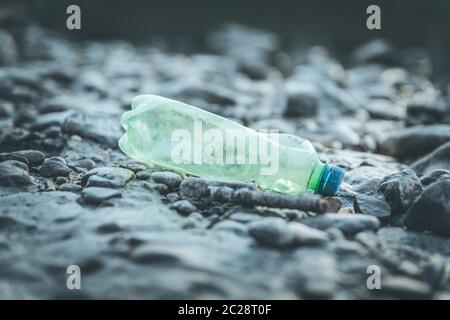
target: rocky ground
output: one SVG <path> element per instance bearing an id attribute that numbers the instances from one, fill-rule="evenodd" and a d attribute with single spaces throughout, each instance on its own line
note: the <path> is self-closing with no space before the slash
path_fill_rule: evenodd
<path id="1" fill-rule="evenodd" d="M 70 41 L 34 25 L 18 26 L 13 24 L 0 28 L 0 298 L 264 298 L 268 299 L 329 298 L 421 298 L 450 299 L 450 104 L 448 84 L 430 81 L 431 63 L 424 50 L 396 48 L 385 41 L 374 41 L 357 48 L 345 67 L 322 48 L 285 49 L 278 37 L 270 33 L 231 24 L 207 35 L 204 49 L 180 51 L 162 37 L 138 46 L 125 42 L 81 42 Z M 346 168 L 345 182 L 337 197 L 325 199 L 327 210 L 301 211 L 294 200 L 270 194 L 273 201 L 262 207 L 253 203 L 231 202 L 212 196 L 219 186 L 239 193 L 244 188 L 260 196 L 260 192 L 252 183 L 214 181 L 185 177 L 134 161 L 118 150 L 117 142 L 122 133 L 118 120 L 136 94 L 157 94 L 181 100 L 233 119 L 253 128 L 275 128 L 310 139 L 322 159 Z M 79 264 L 82 272 L 82 290 L 67 290 L 66 285 L 66 267 Z M 374 265 L 381 269 L 381 290 L 369 290 L 366 285 L 368 267 Z M 183 42 L 188 49 L 194 44 Z"/>

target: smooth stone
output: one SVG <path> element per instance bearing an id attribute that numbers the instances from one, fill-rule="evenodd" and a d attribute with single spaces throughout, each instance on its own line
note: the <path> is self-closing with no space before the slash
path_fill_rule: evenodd
<path id="1" fill-rule="evenodd" d="M 288 229 L 288 223 L 284 220 L 280 218 L 267 218 L 260 221 L 256 221 L 248 224 L 247 226 L 249 231 L 249 234 L 259 243 L 266 246 L 277 247 L 282 248 L 291 247 L 295 241 L 293 233 Z"/>
<path id="2" fill-rule="evenodd" d="M 450 179 L 450 171 L 446 170 L 437 169 L 433 170 L 421 177 L 421 182 L 423 186 L 427 186 L 437 181 L 443 180 L 446 179 Z"/>
<path id="3" fill-rule="evenodd" d="M 81 159 L 70 163 L 71 166 L 81 168 L 88 170 L 91 170 L 96 167 L 96 163 L 93 160 L 89 159 Z"/>
<path id="4" fill-rule="evenodd" d="M 28 160 L 30 166 L 35 166 L 39 165 L 43 163 L 45 159 L 45 154 L 42 152 L 38 150 L 19 150 L 21 151 L 16 151 L 12 153 L 25 158 Z"/>
<path id="5" fill-rule="evenodd" d="M 362 231 L 369 230 L 375 231 L 380 227 L 380 223 L 377 217 L 368 215 L 360 214 L 338 213 L 327 213 L 322 215 L 313 217 L 303 218 L 298 221 L 302 223 L 313 228 L 321 230 L 325 230 L 331 228 L 336 228 L 340 230 L 347 235 L 353 235 L 358 233 Z"/>
<path id="6" fill-rule="evenodd" d="M 406 168 L 397 173 L 385 177 L 380 183 L 379 190 L 384 196 L 392 210 L 393 215 L 406 212 L 407 210 L 417 197 L 422 193 L 423 189 L 419 179 L 413 170 Z"/>
<path id="7" fill-rule="evenodd" d="M 257 221 L 261 219 L 261 218 L 262 217 L 257 214 L 253 213 L 239 212 L 234 212 L 236 213 L 232 213 L 229 217 L 230 220 L 233 220 L 242 223 L 247 223 Z"/>
<path id="8" fill-rule="evenodd" d="M 412 278 L 403 276 L 390 276 L 382 280 L 382 284 L 381 289 L 382 293 L 392 295 L 398 298 L 409 299 L 423 299 L 430 298 L 432 294 L 432 288 L 426 283 L 422 281 Z"/>
<path id="9" fill-rule="evenodd" d="M 419 159 L 412 164 L 411 167 L 418 175 L 423 175 L 428 173 L 436 169 L 441 169 L 450 170 L 450 142 L 449 142 L 442 145 L 430 153 Z"/>
<path id="10" fill-rule="evenodd" d="M 310 227 L 298 222 L 289 222 L 288 227 L 289 231 L 293 234 L 294 238 L 294 245 L 298 246 L 307 245 L 319 245 L 329 241 L 329 237 L 327 233 L 314 228 Z"/>
<path id="11" fill-rule="evenodd" d="M 28 167 L 29 165 L 29 161 L 24 157 L 17 155 L 13 153 L 0 153 L 0 162 L 6 161 L 9 160 L 19 161 L 25 163 Z"/>
<path id="12" fill-rule="evenodd" d="M 250 235 L 259 243 L 266 246 L 282 248 L 292 248 L 305 245 L 319 245 L 327 242 L 329 238 L 327 233 L 316 229 L 311 228 L 299 222 L 288 222 L 280 218 L 270 217 L 272 218 L 266 218 L 260 221 L 251 222 L 247 224 Z"/>
<path id="13" fill-rule="evenodd" d="M 96 232 L 99 234 L 107 234 L 119 232 L 123 230 L 123 228 L 118 225 L 118 224 L 114 222 L 109 222 L 111 223 L 106 223 L 101 225 L 96 228 Z"/>
<path id="14" fill-rule="evenodd" d="M 66 118 L 62 126 L 62 131 L 65 133 L 82 137 L 107 146 L 113 149 L 118 149 L 118 145 L 117 142 L 122 135 L 122 131 L 116 117 L 105 115 L 101 117 L 90 115 L 76 113 L 71 115 Z"/>
<path id="15" fill-rule="evenodd" d="M 84 175 L 81 180 L 81 185 L 88 187 L 120 188 L 123 187 L 133 178 L 134 174 L 132 170 L 122 168 L 114 167 L 98 167 L 91 170 Z"/>
<path id="16" fill-rule="evenodd" d="M 135 178 L 138 180 L 150 180 L 151 178 L 151 173 L 149 172 L 144 171 L 140 171 L 136 173 Z"/>
<path id="17" fill-rule="evenodd" d="M 87 204 L 98 205 L 104 202 L 113 198 L 116 198 L 121 196 L 121 191 L 119 190 L 107 188 L 95 187 L 87 187 L 89 188 L 84 188 L 81 193 L 81 197 L 83 201 Z"/>
<path id="18" fill-rule="evenodd" d="M 248 231 L 246 226 L 238 222 L 230 220 L 223 220 L 214 225 L 213 229 L 217 231 L 223 231 L 230 232 L 234 233 L 238 235 L 244 236 L 248 234 Z"/>
<path id="19" fill-rule="evenodd" d="M 70 169 L 64 164 L 59 161 L 53 160 L 46 160 L 42 166 L 39 170 L 39 174 L 43 176 L 43 177 L 52 178 L 61 177 L 59 176 L 65 177 L 69 176 L 70 173 Z"/>
<path id="20" fill-rule="evenodd" d="M 171 190 L 177 190 L 182 182 L 182 178 L 179 174 L 171 172 L 164 171 L 162 172 L 155 172 L 151 174 L 151 177 L 155 182 L 167 185 L 167 187 Z"/>
<path id="21" fill-rule="evenodd" d="M 381 218 L 387 217 L 391 215 L 391 209 L 385 199 L 381 199 L 380 197 L 362 194 L 356 194 L 354 202 L 354 208 L 356 213 L 360 213 L 368 215 L 371 215 L 376 217 Z"/>
<path id="22" fill-rule="evenodd" d="M 288 117 L 311 117 L 317 115 L 319 106 L 320 96 L 321 92 L 314 85 L 307 83 L 302 83 L 290 82 L 286 87 L 287 102 L 286 109 L 283 114 Z"/>
<path id="23" fill-rule="evenodd" d="M 63 191 L 76 193 L 80 192 L 83 188 L 80 186 L 75 184 L 69 183 L 63 183 L 65 184 L 61 184 L 58 188 L 59 191 Z"/>
<path id="24" fill-rule="evenodd" d="M 450 119 L 450 107 L 443 100 L 430 98 L 429 101 L 412 101 L 406 106 L 407 116 L 405 119 L 408 125 L 432 124 L 439 123 L 447 123 Z"/>
<path id="25" fill-rule="evenodd" d="M 450 237 L 450 179 L 445 179 L 434 183 L 427 187 L 421 195 L 416 200 L 412 205 L 407 214 L 404 223 L 409 229 L 417 231 L 430 231 L 439 235 L 447 237 Z"/>
<path id="26" fill-rule="evenodd" d="M 7 163 L 0 163 L 0 185 L 10 187 L 15 187 L 26 186 L 34 184 L 35 181 L 34 178 L 29 175 L 27 170 Z"/>
<path id="27" fill-rule="evenodd" d="M 378 99 L 370 102 L 365 108 L 373 119 L 398 120 L 404 117 L 400 109 L 399 111 L 397 106 L 388 100 L 382 99 Z"/>
<path id="28" fill-rule="evenodd" d="M 388 155 L 401 159 L 406 158 L 416 158 L 429 152 L 450 140 L 450 125 L 432 125 L 428 126 L 419 126 L 402 129 L 391 132 L 382 137 L 379 143 L 379 152 Z"/>
<path id="29" fill-rule="evenodd" d="M 187 215 L 193 212 L 197 211 L 197 209 L 193 204 L 186 200 L 180 200 L 175 202 L 170 205 L 170 208 L 174 209 L 180 213 L 186 215 Z"/>
<path id="30" fill-rule="evenodd" d="M 12 165 L 19 168 L 24 170 L 28 172 L 29 171 L 29 167 L 24 162 L 13 160 L 7 160 L 0 163 L 10 165 Z"/>

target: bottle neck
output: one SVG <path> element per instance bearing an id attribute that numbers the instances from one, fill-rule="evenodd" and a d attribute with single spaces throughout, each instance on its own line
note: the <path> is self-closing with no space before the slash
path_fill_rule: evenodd
<path id="1" fill-rule="evenodd" d="M 321 162 L 320 162 L 318 163 L 317 163 L 312 172 L 310 176 L 307 188 L 314 191 L 315 192 L 317 192 L 317 190 L 326 166 L 327 165 Z"/>

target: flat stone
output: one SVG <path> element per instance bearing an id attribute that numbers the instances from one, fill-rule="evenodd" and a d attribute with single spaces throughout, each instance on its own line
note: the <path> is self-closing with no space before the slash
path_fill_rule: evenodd
<path id="1" fill-rule="evenodd" d="M 383 194 L 394 214 L 405 213 L 414 200 L 422 193 L 423 189 L 419 179 L 413 170 L 407 168 L 397 173 L 385 177 L 380 183 L 379 191 Z"/>
<path id="2" fill-rule="evenodd" d="M 298 221 L 302 223 L 313 228 L 321 230 L 325 230 L 331 228 L 336 228 L 340 230 L 347 235 L 353 235 L 358 233 L 362 231 L 369 230 L 375 231 L 380 227 L 380 223 L 378 219 L 374 216 L 360 214 L 338 213 L 339 214 L 331 213 L 327 213 L 322 215 L 313 217 L 303 218 Z"/>
<path id="3" fill-rule="evenodd" d="M 13 154 L 26 158 L 28 161 L 30 166 L 35 166 L 39 165 L 43 163 L 45 158 L 45 154 L 42 152 L 38 150 L 19 150 L 21 151 L 17 151 L 13 152 Z"/>
<path id="4" fill-rule="evenodd" d="M 63 163 L 59 161 L 53 160 L 46 160 L 42 166 L 39 170 L 39 174 L 43 176 L 48 178 L 65 177 L 69 176 L 70 172 L 70 169 Z"/>
<path id="5" fill-rule="evenodd" d="M 437 181 L 443 180 L 446 179 L 450 179 L 450 171 L 446 170 L 438 169 L 436 169 L 429 172 L 421 177 L 421 182 L 424 187 L 425 187 Z"/>
<path id="6" fill-rule="evenodd" d="M 180 213 L 187 215 L 193 212 L 197 211 L 197 209 L 193 204 L 186 200 L 181 200 L 175 202 L 170 205 L 170 208 L 174 209 Z"/>
<path id="7" fill-rule="evenodd" d="M 407 214 L 405 220 L 405 225 L 410 229 L 418 231 L 430 231 L 439 235 L 447 237 L 450 237 L 450 179 L 445 179 L 434 183 L 427 187 L 421 195 L 416 200 L 412 205 Z"/>
<path id="8" fill-rule="evenodd" d="M 69 183 L 62 183 L 58 188 L 59 191 L 73 192 L 76 193 L 80 192 L 83 188 L 80 186 L 75 184 Z"/>
<path id="9" fill-rule="evenodd" d="M 0 185 L 4 186 L 13 187 L 19 187 L 24 186 L 33 185 L 35 182 L 34 178 L 29 175 L 28 171 L 8 163 L 0 163 Z"/>
<path id="10" fill-rule="evenodd" d="M 423 175 L 437 169 L 441 169 L 450 170 L 450 142 L 449 142 L 442 145 L 430 153 L 419 159 L 412 164 L 411 167 L 418 175 Z"/>
<path id="11" fill-rule="evenodd" d="M 87 204 L 98 205 L 107 200 L 114 198 L 120 197 L 122 193 L 121 192 L 120 190 L 113 189 L 107 188 L 93 187 L 89 187 L 84 189 L 81 193 L 81 197 L 83 201 Z"/>
<path id="12" fill-rule="evenodd" d="M 354 206 L 355 212 L 374 216 L 380 218 L 388 217 L 391 213 L 391 209 L 385 199 L 379 197 L 368 195 L 360 194 L 356 194 L 354 202 Z"/>
<path id="13" fill-rule="evenodd" d="M 382 279 L 381 291 L 386 294 L 392 295 L 397 298 L 408 299 L 423 299 L 430 298 L 432 294 L 432 288 L 426 283 L 422 281 L 415 279 L 407 277 L 401 276 L 393 276 Z"/>
<path id="14" fill-rule="evenodd" d="M 295 238 L 293 234 L 289 229 L 286 221 L 280 218 L 267 218 L 263 220 L 250 223 L 248 225 L 249 234 L 259 243 L 266 246 L 276 247 L 283 248 L 290 247 L 294 244 Z"/>
<path id="15" fill-rule="evenodd" d="M 164 184 L 171 190 L 177 190 L 182 182 L 182 178 L 179 174 L 171 172 L 165 171 L 163 172 L 155 172 L 151 174 L 151 178 L 156 182 L 159 183 Z"/>
<path id="16" fill-rule="evenodd" d="M 123 187 L 133 178 L 134 174 L 132 170 L 122 168 L 114 167 L 98 167 L 91 170 L 84 175 L 81 180 L 81 185 L 88 187 L 120 188 Z"/>
<path id="17" fill-rule="evenodd" d="M 388 133 L 382 139 L 379 144 L 379 152 L 388 155 L 398 158 L 416 158 L 429 152 L 447 142 L 450 141 L 450 125 L 431 125 L 429 126 L 419 126 L 402 129 Z"/>

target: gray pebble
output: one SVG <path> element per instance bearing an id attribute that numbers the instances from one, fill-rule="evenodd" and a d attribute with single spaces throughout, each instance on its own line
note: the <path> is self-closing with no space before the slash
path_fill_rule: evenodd
<path id="1" fill-rule="evenodd" d="M 28 160 L 30 166 L 35 166 L 39 165 L 43 163 L 45 158 L 45 154 L 43 152 L 36 150 L 19 150 L 21 151 L 16 151 L 12 153 L 15 154 L 25 158 Z"/>
<path id="2" fill-rule="evenodd" d="M 116 198 L 121 196 L 121 191 L 115 189 L 95 187 L 89 187 L 82 190 L 81 195 L 82 200 L 87 204 L 98 205 L 104 202 L 113 198 Z"/>
<path id="3" fill-rule="evenodd" d="M 430 231 L 443 236 L 450 237 L 450 182 L 449 178 L 444 180 L 438 181 L 428 186 L 412 205 L 407 214 L 404 222 L 407 227 L 413 230 L 422 231 Z"/>
<path id="4" fill-rule="evenodd" d="M 60 176 L 65 177 L 69 176 L 70 172 L 70 169 L 65 164 L 60 161 L 52 160 L 46 160 L 42 166 L 39 170 L 39 174 L 43 176 L 44 177 L 51 178 L 55 178 Z"/>
<path id="5" fill-rule="evenodd" d="M 186 200 L 181 200 L 175 202 L 170 205 L 170 208 L 174 209 L 180 213 L 186 215 L 187 215 L 193 212 L 197 211 L 197 209 L 193 204 Z"/>
<path id="6" fill-rule="evenodd" d="M 338 213 L 339 214 L 331 213 L 326 213 L 318 216 L 301 219 L 299 221 L 304 224 L 308 226 L 322 230 L 325 230 L 329 228 L 336 228 L 340 230 L 347 235 L 353 235 L 358 233 L 362 231 L 369 230 L 375 231 L 380 227 L 380 223 L 378 219 L 374 216 L 360 214 Z"/>
<path id="7" fill-rule="evenodd" d="M 179 187 L 182 181 L 182 177 L 178 174 L 172 172 L 168 172 L 164 171 L 165 172 L 155 172 L 151 174 L 151 177 L 155 182 L 159 183 L 164 184 L 171 190 L 177 190 Z"/>

